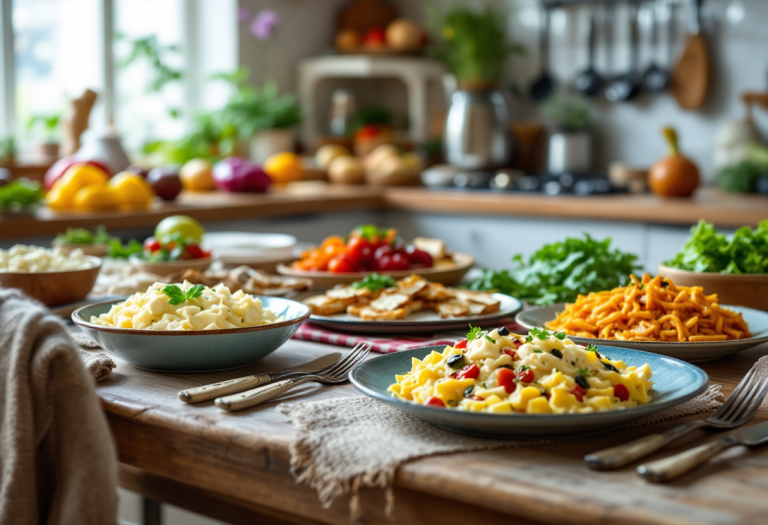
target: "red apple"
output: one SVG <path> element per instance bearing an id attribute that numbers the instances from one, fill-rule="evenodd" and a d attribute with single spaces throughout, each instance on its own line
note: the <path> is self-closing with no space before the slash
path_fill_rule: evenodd
<path id="1" fill-rule="evenodd" d="M 386 45 L 386 36 L 385 32 L 383 28 L 372 28 L 367 31 L 364 36 L 363 41 L 363 46 L 370 47 L 382 47 Z"/>
<path id="2" fill-rule="evenodd" d="M 46 190 L 50 190 L 54 183 L 63 176 L 66 171 L 75 164 L 84 164 L 91 165 L 100 169 L 105 172 L 108 176 L 112 175 L 111 170 L 102 162 L 94 160 L 83 161 L 72 157 L 64 157 L 55 162 L 47 171 L 44 178 L 44 187 Z"/>

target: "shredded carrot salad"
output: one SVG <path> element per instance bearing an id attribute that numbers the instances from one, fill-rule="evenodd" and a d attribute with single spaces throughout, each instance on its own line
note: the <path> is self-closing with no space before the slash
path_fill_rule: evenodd
<path id="1" fill-rule="evenodd" d="M 567 304 L 564 310 L 552 321 L 545 323 L 547 328 L 580 337 L 632 341 L 696 342 L 745 339 L 751 336 L 748 327 L 741 314 L 719 306 L 717 294 L 705 295 L 702 287 L 676 286 L 670 279 L 659 276 L 652 278 L 646 273 L 641 280 L 631 274 L 631 284 L 608 291 L 592 292 L 585 296 L 580 294 L 574 304 Z"/>

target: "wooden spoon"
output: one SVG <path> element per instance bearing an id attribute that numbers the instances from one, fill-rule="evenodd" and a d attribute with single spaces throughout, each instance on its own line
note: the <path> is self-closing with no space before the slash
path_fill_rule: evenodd
<path id="1" fill-rule="evenodd" d="M 672 94 L 680 106 L 687 110 L 695 110 L 702 106 L 708 93 L 711 75 L 711 68 L 710 57 L 705 38 L 701 29 L 701 10 L 702 0 L 694 0 L 692 4 L 692 19 L 690 23 L 689 34 L 685 47 L 675 67 L 672 72 L 671 87 Z"/>

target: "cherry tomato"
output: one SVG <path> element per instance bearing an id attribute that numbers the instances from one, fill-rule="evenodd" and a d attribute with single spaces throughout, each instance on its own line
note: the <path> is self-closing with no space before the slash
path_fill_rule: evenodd
<path id="1" fill-rule="evenodd" d="M 584 397 L 586 394 L 586 390 L 582 387 L 578 385 L 576 385 L 568 392 L 574 395 L 579 402 L 582 402 Z"/>
<path id="2" fill-rule="evenodd" d="M 199 259 L 205 257 L 204 252 L 199 245 L 193 243 L 187 245 L 185 249 L 187 255 L 192 259 Z"/>
<path id="3" fill-rule="evenodd" d="M 479 367 L 474 363 L 464 367 L 456 374 L 458 379 L 476 379 L 479 377 L 480 371 Z"/>
<path id="4" fill-rule="evenodd" d="M 374 259 L 379 259 L 386 255 L 391 255 L 394 251 L 391 245 L 387 244 L 382 244 L 375 249 L 374 255 Z"/>
<path id="5" fill-rule="evenodd" d="M 426 400 L 425 404 L 426 406 L 439 407 L 443 408 L 445 407 L 445 403 L 440 399 L 436 397 L 432 396 L 431 396 Z"/>
<path id="6" fill-rule="evenodd" d="M 507 368 L 500 368 L 497 372 L 497 381 L 499 385 L 504 387 L 506 393 L 511 393 L 516 390 L 515 373 L 511 370 Z"/>
<path id="7" fill-rule="evenodd" d="M 430 254 L 422 250 L 416 249 L 413 245 L 409 245 L 406 249 L 406 255 L 410 263 L 412 268 L 429 268 L 433 266 L 433 260 Z"/>
<path id="8" fill-rule="evenodd" d="M 504 354 L 509 355 L 513 361 L 517 359 L 517 355 L 516 352 L 508 348 L 501 349 L 501 353 Z"/>
<path id="9" fill-rule="evenodd" d="M 349 273 L 355 271 L 355 265 L 350 261 L 346 255 L 338 255 L 329 261 L 328 266 L 328 271 L 336 273 Z"/>
<path id="10" fill-rule="evenodd" d="M 533 382 L 534 378 L 535 380 L 535 375 L 532 369 L 527 369 L 526 370 L 519 372 L 517 377 L 520 382 L 529 383 Z"/>
<path id="11" fill-rule="evenodd" d="M 629 398 L 629 392 L 626 386 L 622 384 L 618 384 L 614 386 L 614 397 L 618 398 L 621 401 L 627 401 Z"/>
<path id="12" fill-rule="evenodd" d="M 406 255 L 399 253 L 394 253 L 391 257 L 389 266 L 390 266 L 389 270 L 394 271 L 399 271 L 408 270 L 410 267 L 410 263 Z"/>
<path id="13" fill-rule="evenodd" d="M 161 244 L 154 237 L 150 237 L 145 240 L 144 245 L 144 249 L 153 252 L 157 251 L 161 249 Z"/>
<path id="14" fill-rule="evenodd" d="M 477 401 L 483 401 L 486 400 L 478 395 L 473 395 L 468 398 Z"/>
<path id="15" fill-rule="evenodd" d="M 351 239 L 347 245 L 348 251 L 348 256 L 350 260 L 358 264 L 366 263 L 372 259 L 374 250 L 369 241 L 362 237 L 356 237 Z"/>
<path id="16" fill-rule="evenodd" d="M 455 347 L 453 348 L 462 349 L 466 349 L 468 342 L 469 341 L 465 339 L 453 345 Z"/>

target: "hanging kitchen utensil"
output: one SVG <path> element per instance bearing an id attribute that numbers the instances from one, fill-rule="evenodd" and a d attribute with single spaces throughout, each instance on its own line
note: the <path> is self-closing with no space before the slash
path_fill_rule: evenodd
<path id="1" fill-rule="evenodd" d="M 588 34 L 588 62 L 587 69 L 580 73 L 576 78 L 574 82 L 574 88 L 583 94 L 590 97 L 597 95 L 601 90 L 603 86 L 603 79 L 597 72 L 594 67 L 594 55 L 596 42 L 595 25 L 595 10 L 593 6 L 590 15 Z"/>
<path id="2" fill-rule="evenodd" d="M 555 88 L 555 84 L 549 72 L 549 48 L 550 20 L 549 7 L 544 5 L 543 16 L 543 23 L 540 29 L 540 44 L 539 42 L 541 61 L 541 73 L 538 79 L 535 80 L 530 87 L 530 94 L 533 99 L 540 102 L 545 100 L 551 95 Z"/>
<path id="3" fill-rule="evenodd" d="M 635 99 L 639 94 L 641 90 L 641 82 L 640 77 L 637 71 L 639 39 L 638 34 L 638 26 L 637 21 L 638 11 L 636 6 L 630 4 L 630 64 L 627 72 L 616 77 L 608 83 L 605 92 L 606 98 L 612 102 L 626 102 Z"/>
<path id="4" fill-rule="evenodd" d="M 658 31 L 657 8 L 656 4 L 652 4 L 651 7 L 651 63 L 644 73 L 642 79 L 642 86 L 645 91 L 652 92 L 658 92 L 666 90 L 669 84 L 670 78 L 669 72 L 655 63 L 658 57 Z M 671 19 L 668 23 L 671 23 Z"/>
<path id="5" fill-rule="evenodd" d="M 701 26 L 701 9 L 703 0 L 692 0 L 691 18 L 689 28 L 689 35 L 684 49 L 672 72 L 671 83 L 671 92 L 678 103 L 683 109 L 692 110 L 700 108 L 706 99 L 709 87 L 711 75 L 711 63 L 708 49 Z"/>

